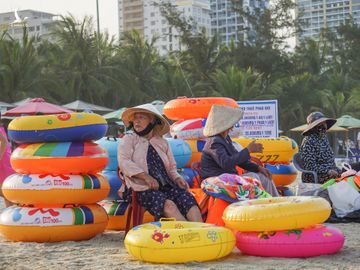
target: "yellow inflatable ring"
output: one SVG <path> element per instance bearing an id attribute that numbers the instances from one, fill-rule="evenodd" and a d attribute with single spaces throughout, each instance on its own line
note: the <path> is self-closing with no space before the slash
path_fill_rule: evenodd
<path id="1" fill-rule="evenodd" d="M 218 259 L 227 255 L 233 250 L 235 243 L 235 238 L 231 230 L 224 227 L 220 227 L 208 224 L 193 222 L 167 221 L 162 221 L 144 224 L 136 227 L 129 231 L 124 241 L 127 251 L 137 259 L 144 261 L 156 263 L 183 263 L 191 261 L 205 261 Z"/>
<path id="2" fill-rule="evenodd" d="M 12 141 L 19 143 L 55 142 L 68 141 L 87 141 L 100 139 L 105 135 L 107 128 L 107 122 L 102 116 L 92 113 L 68 113 L 64 114 L 32 116 L 25 116 L 16 118 L 10 122 L 8 129 L 9 137 Z"/>
<path id="3" fill-rule="evenodd" d="M 284 136 L 280 137 L 274 138 L 255 138 L 247 137 L 233 138 L 232 140 L 240 144 L 244 148 L 248 146 L 254 139 L 258 143 L 262 144 L 264 148 L 262 153 L 252 153 L 251 155 L 256 157 L 260 159 L 263 163 L 276 164 L 288 164 L 292 159 L 294 154 L 298 152 L 298 146 L 296 142 L 292 139 Z"/>
<path id="4" fill-rule="evenodd" d="M 86 174 L 82 175 L 42 174 L 30 174 L 26 175 L 18 174 L 13 174 L 5 179 L 2 186 L 2 190 L 4 195 L 9 201 L 20 204 L 43 205 L 49 206 L 63 204 L 93 204 L 106 198 L 110 190 L 109 184 L 106 178 L 99 174 L 90 175 Z"/>
<path id="5" fill-rule="evenodd" d="M 301 196 L 295 196 L 291 197 L 286 197 L 266 198 L 239 202 L 229 205 L 225 210 L 222 217 L 225 223 L 225 226 L 240 231 L 270 231 L 287 230 L 303 228 L 326 221 L 330 215 L 331 207 L 329 203 L 324 199 L 319 197 Z"/>
<path id="6" fill-rule="evenodd" d="M 0 216 L 0 233 L 6 238 L 12 241 L 33 242 L 48 242 L 71 241 L 86 240 L 91 238 L 104 231 L 108 221 L 107 215 L 105 211 L 101 206 L 95 204 L 93 205 L 83 205 L 78 207 L 68 208 L 42 208 L 26 207 L 12 206 L 4 210 Z"/>

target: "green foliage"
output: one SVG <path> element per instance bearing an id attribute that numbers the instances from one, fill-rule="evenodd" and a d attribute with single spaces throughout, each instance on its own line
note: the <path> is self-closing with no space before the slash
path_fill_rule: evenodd
<path id="1" fill-rule="evenodd" d="M 252 30 L 258 31 L 259 37 L 252 43 L 231 43 L 228 47 L 221 45 L 217 34 L 211 37 L 203 30 L 195 32 L 193 22 L 184 20 L 179 12 L 168 4 L 160 6 L 161 12 L 177 34 L 181 43 L 182 50 L 172 52 L 165 56 L 160 56 L 155 46 L 156 39 L 145 41 L 137 31 L 124 33 L 119 42 L 105 33 L 96 33 L 93 29 L 93 21 L 89 16 L 78 22 L 73 16 L 62 17 L 58 26 L 54 29 L 52 42 L 30 38 L 25 28 L 22 40 L 12 40 L 6 32 L 0 33 L 0 101 L 13 102 L 26 97 L 40 96 L 52 102 L 63 104 L 78 99 L 116 109 L 136 105 L 155 100 L 168 100 L 181 96 L 225 96 L 238 100 L 277 99 L 279 104 L 280 128 L 286 130 L 305 122 L 307 114 L 314 110 L 319 110 L 331 117 L 339 117 L 344 114 L 360 117 L 360 55 L 357 48 L 360 43 L 360 27 L 350 21 L 338 28 L 336 32 L 324 31 L 319 41 L 309 40 L 297 46 L 294 52 L 283 51 L 285 36 L 279 36 L 277 30 L 295 26 L 296 22 L 290 21 L 287 12 L 291 4 L 288 0 L 278 0 L 278 11 L 273 7 L 266 12 L 250 14 L 245 10 L 236 10 L 254 23 Z M 254 14 L 261 16 L 254 19 Z"/>

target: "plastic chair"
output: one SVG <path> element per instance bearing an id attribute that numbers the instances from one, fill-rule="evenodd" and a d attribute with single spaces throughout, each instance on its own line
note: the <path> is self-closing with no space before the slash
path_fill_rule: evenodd
<path id="1" fill-rule="evenodd" d="M 293 157 L 293 163 L 296 169 L 301 172 L 304 173 L 312 174 L 314 181 L 315 184 L 319 183 L 318 182 L 318 177 L 316 172 L 315 171 L 311 171 L 304 169 L 303 165 L 304 166 L 302 158 L 300 153 L 296 153 Z"/>
<path id="2" fill-rule="evenodd" d="M 145 211 L 145 209 L 138 203 L 137 198 L 137 192 L 130 190 L 131 194 L 131 201 L 129 201 L 128 209 L 127 213 L 125 231 L 125 236 L 129 230 L 133 227 L 137 226 L 143 223 L 143 219 Z M 119 169 L 118 170 L 119 177 L 122 183 L 122 185 L 126 186 L 125 180 L 123 175 Z"/>

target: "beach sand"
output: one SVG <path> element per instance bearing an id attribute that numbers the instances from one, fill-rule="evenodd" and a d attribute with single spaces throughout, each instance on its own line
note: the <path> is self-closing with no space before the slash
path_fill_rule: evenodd
<path id="1" fill-rule="evenodd" d="M 230 255 L 225 258 L 220 260 L 201 263 L 195 262 L 183 264 L 153 264 L 140 262 L 133 259 L 127 252 L 123 244 L 124 232 L 106 232 L 88 241 L 51 243 L 29 243 L 11 242 L 6 240 L 0 236 L 0 269 L 93 269 L 156 269 L 160 270 L 173 269 L 206 269 L 210 270 L 221 269 L 287 269 L 291 270 L 298 269 L 360 269 L 360 224 L 350 224 L 335 224 L 335 226 L 343 231 L 346 237 L 346 241 L 342 250 L 338 254 L 304 259 L 291 259 L 269 258 L 256 257 L 243 255 L 235 248 Z M 4 208 L 3 202 L 1 198 L 0 209 Z"/>

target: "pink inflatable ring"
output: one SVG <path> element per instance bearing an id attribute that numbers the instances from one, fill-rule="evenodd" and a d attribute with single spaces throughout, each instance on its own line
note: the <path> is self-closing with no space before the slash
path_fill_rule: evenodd
<path id="1" fill-rule="evenodd" d="M 291 258 L 310 257 L 337 253 L 343 247 L 344 241 L 344 235 L 339 229 L 318 224 L 306 229 L 300 229 L 284 231 L 264 232 L 238 232 L 236 235 L 236 245 L 242 253 L 255 256 L 272 257 L 286 257 Z"/>

